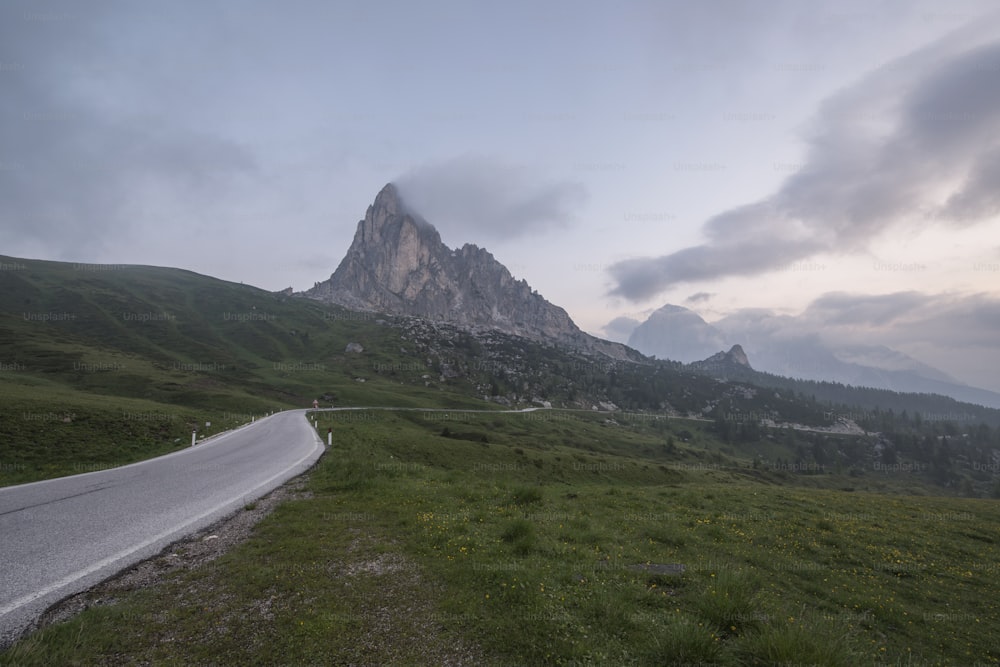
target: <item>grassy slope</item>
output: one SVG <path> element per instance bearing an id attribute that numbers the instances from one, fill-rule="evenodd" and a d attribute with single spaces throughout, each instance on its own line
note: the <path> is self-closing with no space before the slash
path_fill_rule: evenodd
<path id="1" fill-rule="evenodd" d="M 0 657 L 1 664 L 102 664 L 121 656 L 164 664 L 238 663 L 243 664 L 439 664 L 458 647 L 473 647 L 474 664 L 683 664 L 953 665 L 992 664 L 1000 657 L 1000 645 L 991 629 L 1000 626 L 996 570 L 1000 549 L 993 526 L 1000 520 L 1000 506 L 990 501 L 906 495 L 907 482 L 898 479 L 888 495 L 801 486 L 815 478 L 752 468 L 742 452 L 725 455 L 712 437 L 691 422 L 613 426 L 591 415 L 485 415 L 370 412 L 321 415 L 320 429 L 335 428 L 336 444 L 310 477 L 311 498 L 287 503 L 263 523 L 251 540 L 213 564 L 41 632 Z M 665 453 L 663 437 L 692 431 L 693 441 Z M 664 574 L 632 566 L 684 564 L 683 574 Z M 828 479 L 831 486 L 854 480 Z"/>
<path id="2" fill-rule="evenodd" d="M 475 396 L 498 391 L 520 406 L 537 397 L 588 406 L 611 398 L 624 406 L 657 407 L 665 397 L 676 410 L 699 411 L 722 392 L 719 382 L 671 369 L 610 364 L 500 334 L 484 342 L 444 325 L 398 320 L 383 326 L 372 315 L 352 312 L 175 269 L 139 266 L 103 267 L 0 257 L 0 264 L 17 269 L 0 271 L 0 406 L 0 485 L 64 475 L 93 465 L 117 465 L 187 445 L 193 427 L 208 435 L 273 409 L 308 406 L 316 396 L 338 404 L 498 408 Z M 793 400 L 772 398 L 769 406 L 789 416 L 818 418 L 823 409 Z M 364 353 L 344 351 L 350 341 L 363 344 Z"/>
<path id="3" fill-rule="evenodd" d="M 194 427 L 207 436 L 250 420 L 252 415 L 290 407 L 308 407 L 316 396 L 361 405 L 482 406 L 484 402 L 468 398 L 468 387 L 426 387 L 412 378 L 405 396 L 400 396 L 398 379 L 374 373 L 375 364 L 402 365 L 400 349 L 400 330 L 376 324 L 373 318 L 175 269 L 138 266 L 97 270 L 91 266 L 0 257 L 0 264 L 25 268 L 0 272 L 0 485 L 24 482 L 135 461 L 188 445 Z M 369 350 L 360 354 L 344 352 L 348 342 L 359 342 Z"/>
<path id="4" fill-rule="evenodd" d="M 669 363 L 645 364 L 615 363 L 499 334 L 474 336 L 442 324 L 392 317 L 385 326 L 369 314 L 351 312 L 174 269 L 135 266 L 105 267 L 1 258 L 0 285 L 0 399 L 0 485 L 65 474 L 96 465 L 116 465 L 186 445 L 193 427 L 208 435 L 272 409 L 307 406 L 316 396 L 338 404 L 446 407 L 498 407 L 482 399 L 488 394 L 517 407 L 544 399 L 557 406 L 586 407 L 611 402 L 626 409 L 711 416 L 723 440 L 758 443 L 762 458 L 822 465 L 826 436 L 799 434 L 771 447 L 756 424 L 762 416 L 812 425 L 830 424 L 829 408 L 789 391 L 762 390 L 706 378 Z M 932 444 L 899 451 L 903 459 L 916 457 L 926 477 L 936 479 L 945 491 L 983 496 L 1000 490 L 989 474 L 974 474 L 973 465 L 990 465 L 991 446 L 1000 442 L 1000 431 L 974 431 L 975 442 L 953 438 L 935 460 L 937 430 L 923 426 L 914 436 Z M 845 468 L 871 469 L 872 438 L 851 442 Z M 345 352 L 348 342 L 361 342 L 362 354 Z M 872 426 L 879 431 L 898 430 L 893 423 Z"/>
<path id="5" fill-rule="evenodd" d="M 370 348 L 392 349 L 389 340 L 399 340 L 395 331 L 376 325 L 370 317 L 174 269 L 134 266 L 108 271 L 85 270 L 73 264 L 7 259 L 27 266 L 26 270 L 0 272 L 0 337 L 5 363 L 21 365 L 23 373 L 44 377 L 92 393 L 145 398 L 173 404 L 200 405 L 214 390 L 237 401 L 253 398 L 271 405 L 302 406 L 309 403 L 318 389 L 333 394 L 347 386 L 362 400 L 367 395 L 352 386 L 355 376 L 371 377 L 373 358 L 345 353 L 347 342 L 359 342 Z M 73 318 L 46 322 L 36 319 L 43 314 Z M 391 382 L 373 379 L 383 389 Z M 88 370 L 101 363 L 112 368 Z M 378 395 L 378 389 L 369 389 L 368 395 Z"/>

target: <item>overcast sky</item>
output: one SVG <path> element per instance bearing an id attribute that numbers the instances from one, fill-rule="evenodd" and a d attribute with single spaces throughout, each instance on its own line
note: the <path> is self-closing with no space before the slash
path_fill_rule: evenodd
<path id="1" fill-rule="evenodd" d="M 289 0 L 208 0 L 149 3 L 86 0 L 69 3 L 0 1 L 0 254 L 56 260 L 177 266 L 270 289 L 305 289 L 332 273 L 350 244 L 357 222 L 384 183 L 394 181 L 450 246 L 478 243 L 593 334 L 627 337 L 629 325 L 665 303 L 685 304 L 712 322 L 746 307 L 795 316 L 855 339 L 889 344 L 966 382 L 1000 390 L 1000 51 L 1000 20 L 994 0 L 814 2 L 703 1 L 470 3 Z"/>

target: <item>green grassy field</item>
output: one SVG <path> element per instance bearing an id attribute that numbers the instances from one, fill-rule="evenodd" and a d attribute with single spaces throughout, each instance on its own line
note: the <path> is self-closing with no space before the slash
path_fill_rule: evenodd
<path id="1" fill-rule="evenodd" d="M 0 274 L 0 486 L 121 465 L 188 446 L 193 428 L 206 437 L 276 409 L 307 407 L 316 397 L 325 405 L 430 408 L 434 411 L 318 412 L 320 432 L 335 431 L 335 445 L 308 476 L 309 497 L 283 503 L 242 546 L 211 563 L 37 633 L 0 655 L 0 665 L 129 664 L 856 665 L 986 665 L 1000 661 L 998 599 L 998 510 L 992 449 L 997 435 L 984 424 L 915 425 L 891 413 L 877 415 L 893 446 L 876 455 L 882 436 L 847 436 L 759 427 L 761 415 L 817 426 L 829 423 L 828 408 L 790 390 L 760 390 L 699 376 L 671 364 L 617 364 L 502 335 L 477 338 L 436 323 L 378 318 L 173 269 L 87 266 L 17 259 L 21 269 Z M 518 408 L 544 401 L 563 409 L 514 414 L 499 412 L 501 402 Z M 589 407 L 604 401 L 627 409 L 596 413 Z"/>
<path id="2" fill-rule="evenodd" d="M 0 656 L 0 664 L 440 664 L 462 657 L 470 664 L 517 665 L 986 665 L 1000 660 L 997 570 L 1000 508 L 995 501 L 911 495 L 927 491 L 903 473 L 878 480 L 882 493 L 866 492 L 855 477 L 803 474 L 752 464 L 752 453 L 724 446 L 698 423 L 557 412 L 485 415 L 442 412 L 371 412 L 319 413 L 321 432 L 333 427 L 336 441 L 307 479 L 310 497 L 285 503 L 259 526 L 250 540 L 215 562 L 31 636 Z"/>

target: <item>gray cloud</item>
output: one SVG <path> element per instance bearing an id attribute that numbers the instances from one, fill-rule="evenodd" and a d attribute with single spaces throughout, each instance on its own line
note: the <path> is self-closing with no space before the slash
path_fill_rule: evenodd
<path id="1" fill-rule="evenodd" d="M 129 115 L 98 110 L 93 100 L 71 89 L 80 72 L 91 71 L 96 27 L 114 7 L 114 3 L 96 3 L 84 12 L 71 6 L 48 5 L 44 11 L 9 12 L 0 23 L 0 62 L 5 64 L 0 97 L 0 167 L 0 241 L 32 241 L 52 255 L 63 256 L 100 250 L 112 237 L 120 237 L 182 202 L 190 210 L 203 210 L 257 168 L 253 156 L 237 144 L 176 125 L 167 117 Z M 65 65 L 71 54 L 77 70 L 67 71 Z"/>
<path id="2" fill-rule="evenodd" d="M 615 318 L 603 327 L 603 331 L 609 340 L 620 342 L 626 342 L 633 331 L 640 324 L 640 320 L 625 316 L 620 316 Z"/>
<path id="3" fill-rule="evenodd" d="M 929 297 L 918 292 L 909 291 L 882 295 L 868 295 L 862 296 L 843 292 L 827 293 L 814 300 L 805 311 L 804 317 L 824 326 L 860 326 L 868 329 L 888 327 L 906 322 L 906 318 L 929 302 Z"/>
<path id="4" fill-rule="evenodd" d="M 995 151 L 981 156 L 961 190 L 951 195 L 941 211 L 942 217 L 953 220 L 974 222 L 983 218 L 1000 215 L 1000 151 Z"/>
<path id="5" fill-rule="evenodd" d="M 997 334 L 1000 330 L 1000 298 L 986 294 L 962 295 L 946 293 L 931 295 L 914 292 L 901 292 L 893 294 L 868 296 L 844 294 L 826 295 L 814 301 L 804 313 L 808 320 L 827 329 L 832 336 L 854 335 L 860 338 L 870 335 L 876 335 L 889 345 L 928 344 L 945 349 L 968 351 L 977 348 L 988 350 L 987 357 L 971 355 L 968 361 L 995 375 L 1000 368 L 1000 359 L 996 347 Z"/>
<path id="6" fill-rule="evenodd" d="M 930 294 L 913 291 L 903 291 L 886 294 L 861 294 L 842 292 L 828 292 L 817 297 L 797 316 L 778 314 L 769 309 L 755 308 L 740 309 L 720 320 L 717 325 L 728 330 L 753 329 L 768 337 L 798 336 L 817 333 L 832 342 L 864 343 L 869 342 L 891 345 L 914 343 L 928 343 L 936 346 L 960 348 L 995 343 L 997 333 L 1000 329 L 1000 298 L 986 294 L 963 295 L 950 293 Z"/>
<path id="7" fill-rule="evenodd" d="M 712 299 L 715 295 L 714 293 L 704 292 L 698 292 L 693 294 L 686 298 L 685 302 L 690 304 L 703 303 L 708 301 Z"/>
<path id="8" fill-rule="evenodd" d="M 805 164 L 767 199 L 718 214 L 702 225 L 706 243 L 658 257 L 633 258 L 616 263 L 608 270 L 616 283 L 609 293 L 633 300 L 647 299 L 678 283 L 708 280 L 729 276 L 760 274 L 822 252 L 849 253 L 865 250 L 869 242 L 898 223 L 963 226 L 981 223 L 1000 212 L 1000 91 L 1000 41 L 977 44 L 960 33 L 880 69 L 826 101 L 819 112 L 810 136 Z"/>
<path id="9" fill-rule="evenodd" d="M 489 157 L 467 155 L 422 165 L 400 176 L 395 182 L 407 205 L 433 224 L 452 242 L 474 242 L 494 239 L 505 240 L 565 226 L 572 221 L 575 209 L 587 200 L 587 190 L 582 184 L 547 180 L 530 167 L 509 164 Z"/>

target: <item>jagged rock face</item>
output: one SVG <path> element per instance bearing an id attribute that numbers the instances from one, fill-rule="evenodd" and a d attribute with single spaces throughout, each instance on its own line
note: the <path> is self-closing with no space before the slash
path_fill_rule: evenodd
<path id="1" fill-rule="evenodd" d="M 305 292 L 305 296 L 355 309 L 416 316 L 449 321 L 468 328 L 494 329 L 539 340 L 557 341 L 591 349 L 598 343 L 613 344 L 595 339 L 582 332 L 563 309 L 550 303 L 531 289 L 524 280 L 515 280 L 508 270 L 486 250 L 470 244 L 453 251 L 443 244 L 436 229 L 416 213 L 407 210 L 394 185 L 388 184 L 382 189 L 358 226 L 351 247 L 330 279 Z"/>
<path id="2" fill-rule="evenodd" d="M 749 368 L 750 366 L 748 358 L 740 344 L 735 344 L 726 355 L 729 361 L 735 364 L 747 367 Z"/>
<path id="3" fill-rule="evenodd" d="M 709 374 L 715 377 L 742 377 L 749 371 L 753 371 L 747 356 L 741 346 L 737 343 L 727 352 L 719 352 L 704 360 L 691 363 L 690 367 Z"/>

